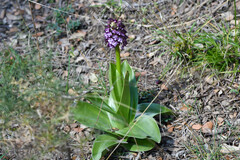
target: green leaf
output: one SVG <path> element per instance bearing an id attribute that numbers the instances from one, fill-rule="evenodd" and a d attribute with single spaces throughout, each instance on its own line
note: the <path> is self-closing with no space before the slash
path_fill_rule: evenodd
<path id="1" fill-rule="evenodd" d="M 127 61 L 124 61 L 121 66 L 121 68 L 123 75 L 126 75 L 127 71 L 129 74 L 129 79 L 130 95 L 130 106 L 131 106 L 129 114 L 129 121 L 133 121 L 135 117 L 137 107 L 138 103 L 138 95 L 137 82 L 135 76 L 135 74 L 133 70 L 130 65 L 129 65 Z"/>
<path id="2" fill-rule="evenodd" d="M 149 108 L 148 108 L 144 114 L 149 116 L 153 117 L 158 114 L 173 114 L 172 110 L 171 110 L 168 108 L 159 104 L 153 103 L 152 103 Z M 141 113 L 147 108 L 150 103 L 141 103 L 143 104 L 139 104 L 137 108 L 137 112 L 138 111 Z"/>
<path id="3" fill-rule="evenodd" d="M 98 160 L 106 153 L 108 148 L 113 146 L 119 143 L 119 141 L 118 137 L 113 135 L 108 134 L 104 134 L 99 136 L 95 139 L 92 150 L 92 159 L 94 160 Z"/>
<path id="4" fill-rule="evenodd" d="M 124 127 L 128 126 L 128 124 L 122 115 L 118 114 L 113 114 L 107 113 L 109 118 L 109 120 L 111 124 L 112 128 L 121 129 L 126 128 Z"/>
<path id="5" fill-rule="evenodd" d="M 121 96 L 121 100 L 119 106 L 119 108 L 117 114 L 122 116 L 124 119 L 127 125 L 126 126 L 130 123 L 129 118 L 130 102 L 130 96 L 129 81 L 129 73 L 127 72 L 125 76 L 123 91 Z"/>
<path id="6" fill-rule="evenodd" d="M 111 62 L 109 69 L 109 74 L 110 90 L 111 90 L 108 102 L 108 105 L 111 106 L 112 109 L 116 112 L 118 111 L 119 105 L 119 101 L 120 103 L 123 87 L 123 81 L 121 73 L 118 72 L 116 68 L 116 65 L 112 63 Z"/>
<path id="7" fill-rule="evenodd" d="M 88 94 L 84 97 L 91 102 L 93 104 L 97 106 L 99 107 L 97 108 L 102 108 L 104 110 L 113 114 L 117 113 L 107 104 L 106 100 L 103 99 L 105 98 L 101 96 L 97 93 L 90 93 L 92 94 Z"/>
<path id="8" fill-rule="evenodd" d="M 141 116 L 143 117 L 139 117 L 134 121 L 138 120 L 136 124 L 133 127 L 134 122 L 132 122 L 129 126 L 129 127 L 124 128 L 117 131 L 116 132 L 116 133 L 121 135 L 124 136 L 127 134 L 127 137 L 133 137 L 137 138 L 142 139 L 148 138 L 153 140 L 159 143 L 161 139 L 160 131 L 158 126 L 156 122 L 152 117 L 145 115 Z M 132 126 L 133 126 L 129 133 L 128 132 L 131 127 Z"/>
<path id="9" fill-rule="evenodd" d="M 129 111 L 125 111 L 121 108 L 119 111 L 120 103 L 121 105 L 122 96 L 124 88 L 124 80 L 122 74 L 123 73 L 119 73 L 116 68 L 116 65 L 111 63 L 110 65 L 109 72 L 109 79 L 111 92 L 108 100 L 108 105 L 118 114 L 113 115 L 108 113 L 109 119 L 113 127 L 116 128 L 121 129 L 127 126 L 128 126 L 128 118 L 126 119 L 124 115 L 125 114 Z"/>
<path id="10" fill-rule="evenodd" d="M 96 128 L 101 130 L 108 131 L 112 129 L 112 127 L 109 118 L 107 114 L 104 110 L 101 110 L 101 113 L 99 108 L 91 104 L 85 102 L 79 101 L 76 107 L 72 109 L 72 111 L 74 118 L 75 119 L 81 123 L 89 127 Z M 98 113 L 100 112 L 100 114 Z"/>
<path id="11" fill-rule="evenodd" d="M 128 143 L 124 144 L 122 144 L 126 149 L 134 152 L 145 151 L 152 150 L 150 149 L 154 148 L 155 144 L 155 142 L 149 139 L 139 139 L 129 138 L 128 141 Z"/>

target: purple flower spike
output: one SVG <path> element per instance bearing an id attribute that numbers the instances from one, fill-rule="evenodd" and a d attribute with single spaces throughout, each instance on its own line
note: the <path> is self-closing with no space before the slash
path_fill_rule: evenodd
<path id="1" fill-rule="evenodd" d="M 115 48 L 116 46 L 121 44 L 121 49 L 123 49 L 127 44 L 127 40 L 128 36 L 126 36 L 126 32 L 124 24 L 119 20 L 109 19 L 108 21 L 108 25 L 106 26 L 104 35 L 105 37 L 105 41 L 107 44 L 109 48 Z"/>

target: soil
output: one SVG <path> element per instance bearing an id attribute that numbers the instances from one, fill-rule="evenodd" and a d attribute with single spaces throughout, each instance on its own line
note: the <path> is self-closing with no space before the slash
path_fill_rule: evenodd
<path id="1" fill-rule="evenodd" d="M 27 54 L 32 48 L 37 46 L 36 57 L 39 52 L 42 58 L 51 52 L 52 59 L 48 62 L 53 65 L 56 76 L 66 80 L 69 74 L 70 83 L 76 83 L 76 79 L 82 79 L 88 90 L 91 83 L 96 85 L 90 75 L 99 75 L 101 71 L 106 72 L 109 61 L 114 61 L 114 51 L 107 48 L 104 39 L 103 32 L 108 18 L 121 18 L 126 26 L 129 37 L 129 43 L 121 53 L 122 59 L 127 60 L 140 76 L 138 85 L 142 101 L 149 101 L 157 95 L 156 103 L 160 103 L 172 109 L 175 113 L 173 117 L 156 116 L 161 129 L 162 141 L 152 150 L 147 152 L 131 153 L 120 148 L 113 154 L 112 159 L 147 159 L 151 160 L 204 159 L 196 151 L 198 145 L 204 153 L 212 156 L 211 152 L 215 152 L 214 147 L 225 145 L 239 147 L 240 115 L 240 94 L 232 91 L 238 89 L 240 85 L 240 73 L 235 74 L 217 75 L 209 69 L 199 70 L 179 60 L 172 60 L 171 49 L 158 40 L 158 35 L 154 32 L 158 29 L 181 32 L 186 32 L 195 24 L 192 30 L 196 30 L 210 18 L 213 25 L 219 25 L 223 21 L 233 26 L 231 15 L 234 11 L 233 2 L 221 0 L 159 0 L 155 1 L 145 0 L 138 1 L 134 0 L 122 1 L 122 13 L 113 6 L 107 6 L 104 0 L 86 0 L 71 1 L 55 0 L 51 3 L 46 0 L 37 1 L 7 0 L 1 0 L 0 13 L 0 33 L 1 49 L 11 46 L 21 55 Z M 59 124 L 56 128 L 70 136 L 65 145 L 57 146 L 50 152 L 45 154 L 41 159 L 90 159 L 93 140 L 97 131 L 87 128 L 80 124 L 68 122 L 63 124 Z M 26 138 L 25 145 L 19 146 L 14 145 L 16 140 L 12 138 L 12 145 L 1 145 L 0 155 L 8 150 L 7 158 L 12 159 L 28 159 L 29 154 L 40 154 L 31 142 L 31 138 Z M 64 24 L 59 25 L 61 29 L 51 28 L 49 24 L 57 24 L 55 14 L 58 8 L 62 8 L 70 5 L 76 11 L 67 10 L 64 19 L 69 22 L 79 20 L 80 24 L 68 30 Z M 240 149 L 220 155 L 219 159 L 240 159 Z M 237 18 L 240 19 L 240 1 L 237 1 Z M 213 32 L 209 24 L 201 28 L 207 32 Z M 67 70 L 69 61 L 68 60 L 70 51 L 73 55 L 70 60 L 71 70 Z M 24 135 L 28 130 L 22 126 L 22 131 L 19 136 Z M 83 147 L 79 149 L 79 142 L 84 143 Z M 79 140 L 84 136 L 87 141 Z M 8 133 L 4 131 L 2 137 Z M 58 34 L 58 30 L 63 30 Z"/>

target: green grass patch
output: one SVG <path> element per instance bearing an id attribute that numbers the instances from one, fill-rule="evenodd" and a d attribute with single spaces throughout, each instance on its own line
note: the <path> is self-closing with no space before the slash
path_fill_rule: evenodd
<path id="1" fill-rule="evenodd" d="M 162 42 L 169 47 L 168 52 L 174 57 L 178 60 L 184 60 L 184 62 L 190 66 L 195 66 L 200 69 L 205 68 L 209 68 L 217 70 L 219 72 L 225 72 L 230 70 L 234 72 L 238 72 L 239 70 L 240 54 L 239 50 L 240 46 L 240 41 L 239 37 L 240 33 L 239 30 L 239 26 L 232 29 L 228 27 L 224 26 L 218 26 L 219 30 L 211 33 L 206 32 L 201 29 L 203 26 L 196 31 L 191 30 L 195 27 L 194 24 L 189 31 L 183 32 L 172 31 L 168 31 L 157 30 L 156 32 L 157 36 L 162 38 L 158 38 L 156 39 Z"/>

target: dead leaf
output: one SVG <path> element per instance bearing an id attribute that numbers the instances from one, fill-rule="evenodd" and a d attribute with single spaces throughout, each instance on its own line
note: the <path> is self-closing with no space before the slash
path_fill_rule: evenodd
<path id="1" fill-rule="evenodd" d="M 35 23 L 36 28 L 39 29 L 41 27 L 41 23 Z"/>
<path id="2" fill-rule="evenodd" d="M 70 127 L 69 126 L 65 126 L 63 130 L 66 132 L 70 132 Z"/>
<path id="3" fill-rule="evenodd" d="M 84 8 L 84 4 L 81 3 L 78 5 L 78 9 L 82 8 L 83 6 Z"/>
<path id="4" fill-rule="evenodd" d="M 91 73 L 89 77 L 90 80 L 95 83 L 99 80 L 98 79 L 95 73 Z"/>
<path id="5" fill-rule="evenodd" d="M 0 14 L 0 19 L 3 19 L 5 16 L 5 9 L 3 9 Z"/>
<path id="6" fill-rule="evenodd" d="M 236 118 L 237 114 L 237 112 L 232 113 L 234 114 L 230 114 L 230 117 L 231 119 Z"/>
<path id="7" fill-rule="evenodd" d="M 75 60 L 75 63 L 77 63 L 85 59 L 83 58 L 85 57 L 80 56 Z"/>
<path id="8" fill-rule="evenodd" d="M 189 105 L 187 105 L 183 104 L 183 107 L 180 108 L 180 110 L 186 112 L 186 111 L 190 111 L 191 108 L 193 108 Z"/>
<path id="9" fill-rule="evenodd" d="M 198 130 L 202 128 L 202 125 L 200 124 L 194 124 L 193 126 L 192 124 L 192 129 L 197 130 Z"/>
<path id="10" fill-rule="evenodd" d="M 174 128 L 172 125 L 168 124 L 167 126 L 168 130 L 169 133 L 173 132 Z"/>
<path id="11" fill-rule="evenodd" d="M 135 77 L 138 78 L 140 76 L 145 76 L 147 72 L 145 71 L 141 72 L 135 72 Z"/>
<path id="12" fill-rule="evenodd" d="M 67 38 L 63 38 L 59 40 L 58 43 L 58 44 L 62 46 L 62 47 L 70 45 L 69 40 Z"/>
<path id="13" fill-rule="evenodd" d="M 78 31 L 77 33 L 73 33 L 70 37 L 69 40 L 77 39 L 81 39 L 85 37 L 87 33 L 88 32 L 82 31 Z"/>
<path id="14" fill-rule="evenodd" d="M 204 80 L 209 84 L 213 84 L 214 82 L 214 80 L 212 76 L 207 76 L 207 78 L 206 76 Z"/>
<path id="15" fill-rule="evenodd" d="M 220 152 L 226 154 L 236 152 L 240 153 L 240 146 L 236 147 L 237 146 L 231 146 L 224 143 L 223 145 L 222 143 L 222 147 L 220 151 Z"/>
<path id="16" fill-rule="evenodd" d="M 132 155 L 135 157 L 137 157 L 138 154 L 133 152 Z"/>
<path id="17" fill-rule="evenodd" d="M 72 160 L 74 160 L 78 159 L 78 156 L 74 155 L 72 156 Z"/>
<path id="18" fill-rule="evenodd" d="M 218 92 L 218 96 L 221 96 L 223 94 L 223 90 L 221 90 Z"/>
<path id="19" fill-rule="evenodd" d="M 161 90 L 168 90 L 167 86 L 164 84 L 161 85 Z"/>
<path id="20" fill-rule="evenodd" d="M 20 9 L 18 10 L 13 14 L 17 16 L 18 15 L 22 15 L 26 12 L 25 11 Z"/>
<path id="21" fill-rule="evenodd" d="M 177 10 L 177 6 L 175 5 L 174 4 L 171 8 L 172 12 L 171 13 L 172 16 L 176 14 Z"/>
<path id="22" fill-rule="evenodd" d="M 19 31 L 18 30 L 18 28 L 16 27 L 12 27 L 12 29 L 11 27 L 9 31 L 7 31 L 7 33 L 11 33 Z"/>
<path id="23" fill-rule="evenodd" d="M 224 107 L 226 107 L 230 105 L 230 104 L 229 100 L 225 100 L 221 102 L 221 105 Z"/>
<path id="24" fill-rule="evenodd" d="M 224 160 L 232 160 L 232 157 L 231 159 L 229 155 L 224 156 L 226 157 L 222 157 L 226 159 Z"/>
<path id="25" fill-rule="evenodd" d="M 147 71 L 143 71 L 142 73 L 141 71 L 141 76 L 145 76 L 147 73 Z"/>
<path id="26" fill-rule="evenodd" d="M 65 53 L 68 53 L 69 50 L 69 46 L 65 46 L 64 49 Z"/>
<path id="27" fill-rule="evenodd" d="M 161 41 L 155 40 L 149 43 L 150 45 L 157 44 Z"/>
<path id="28" fill-rule="evenodd" d="M 41 9 L 42 6 L 39 4 L 35 4 L 35 9 L 37 10 Z"/>
<path id="29" fill-rule="evenodd" d="M 149 57 L 150 58 L 154 56 L 156 52 L 152 52 L 146 55 Z"/>
<path id="30" fill-rule="evenodd" d="M 77 128 L 73 128 L 73 131 L 79 133 L 83 130 L 82 128 L 78 127 Z"/>
<path id="31" fill-rule="evenodd" d="M 180 124 L 179 126 L 175 126 L 175 129 L 181 130 L 182 128 L 182 126 Z"/>
<path id="32" fill-rule="evenodd" d="M 200 43 L 197 43 L 193 45 L 195 46 L 195 47 L 200 49 L 204 48 L 204 45 Z"/>
<path id="33" fill-rule="evenodd" d="M 70 88 L 68 91 L 68 93 L 69 95 L 78 96 L 77 92 Z"/>
<path id="34" fill-rule="evenodd" d="M 135 72 L 135 76 L 137 79 L 140 75 L 140 72 Z"/>
<path id="35" fill-rule="evenodd" d="M 194 122 L 192 122 L 188 125 L 190 126 L 194 125 Z"/>
<path id="36" fill-rule="evenodd" d="M 45 33 L 43 32 L 39 32 L 37 33 L 32 35 L 32 37 L 39 37 L 43 35 Z"/>
<path id="37" fill-rule="evenodd" d="M 67 17 L 66 20 L 67 23 L 69 23 L 70 19 L 70 17 Z"/>
<path id="38" fill-rule="evenodd" d="M 240 10 L 240 1 L 238 1 L 237 0 L 236 5 L 237 10 Z"/>
<path id="39" fill-rule="evenodd" d="M 122 58 L 127 57 L 131 54 L 128 52 L 124 53 L 121 53 L 120 56 Z"/>
<path id="40" fill-rule="evenodd" d="M 82 66 L 78 66 L 76 69 L 76 71 L 78 74 L 82 72 L 83 70 Z"/>
<path id="41" fill-rule="evenodd" d="M 74 123 L 70 124 L 71 129 L 72 128 L 76 128 L 80 126 L 76 123 Z"/>
<path id="42" fill-rule="evenodd" d="M 134 35 L 130 35 L 127 37 L 131 40 L 133 40 L 137 37 Z"/>
<path id="43" fill-rule="evenodd" d="M 224 17 L 226 21 L 230 21 L 233 20 L 234 16 L 230 11 L 223 13 L 224 15 Z"/>
<path id="44" fill-rule="evenodd" d="M 12 13 L 7 13 L 6 15 L 9 20 L 18 20 L 22 19 L 22 16 L 17 16 L 10 14 Z"/>
<path id="45" fill-rule="evenodd" d="M 176 94 L 174 94 L 173 98 L 174 102 L 177 102 L 178 100 L 178 95 Z"/>
<path id="46" fill-rule="evenodd" d="M 224 123 L 224 119 L 221 117 L 217 117 L 217 122 L 219 126 L 223 125 Z"/>
<path id="47" fill-rule="evenodd" d="M 182 111 L 188 111 L 189 110 L 188 107 L 184 106 L 179 109 Z"/>
<path id="48" fill-rule="evenodd" d="M 238 88 L 239 88 L 240 84 L 235 83 L 233 86 L 233 87 Z"/>
<path id="49" fill-rule="evenodd" d="M 230 24 L 235 25 L 235 20 L 231 20 L 230 23 Z M 236 20 L 236 24 L 237 26 L 240 22 L 240 20 Z M 240 2 L 240 1 L 239 0 L 239 2 Z"/>
<path id="50" fill-rule="evenodd" d="M 62 75 L 62 78 L 64 78 L 68 76 L 68 71 L 64 71 Z"/>
<path id="51" fill-rule="evenodd" d="M 99 52 L 104 52 L 105 50 L 105 48 L 101 47 L 103 48 L 99 48 L 97 49 L 98 51 Z"/>
<path id="52" fill-rule="evenodd" d="M 216 95 L 218 93 L 220 89 L 215 89 L 213 90 Z"/>
<path id="53" fill-rule="evenodd" d="M 121 14 L 120 19 L 124 20 L 125 18 L 126 20 L 126 15 L 125 14 Z"/>
<path id="54" fill-rule="evenodd" d="M 202 132 L 205 133 L 212 133 L 213 124 L 214 123 L 210 121 L 206 123 L 202 126 Z"/>
<path id="55" fill-rule="evenodd" d="M 130 21 L 131 23 L 135 23 L 136 20 L 135 19 L 131 19 Z"/>
<path id="56" fill-rule="evenodd" d="M 235 117 L 233 118 L 236 118 L 238 114 L 237 112 L 234 112 L 233 116 Z"/>
<path id="57" fill-rule="evenodd" d="M 37 21 L 44 22 L 46 18 L 47 17 L 40 16 L 36 16 L 35 18 Z"/>

